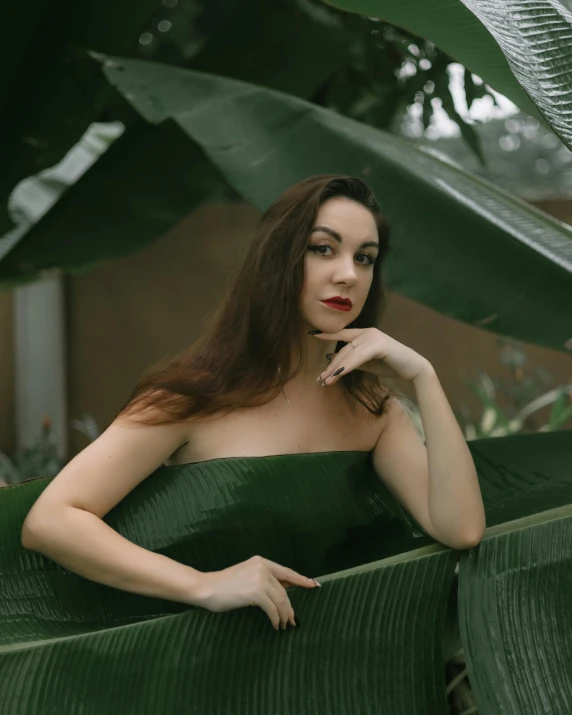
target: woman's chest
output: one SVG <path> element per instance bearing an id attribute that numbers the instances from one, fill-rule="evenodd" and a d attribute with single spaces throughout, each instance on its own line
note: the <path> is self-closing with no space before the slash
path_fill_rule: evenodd
<path id="1" fill-rule="evenodd" d="M 245 409 L 238 409 L 227 415 L 195 422 L 189 429 L 189 440 L 170 457 L 165 464 L 172 465 L 203 461 L 217 458 L 336 451 L 370 451 L 375 445 L 381 431 L 383 417 L 374 416 L 359 403 L 353 410 L 344 397 L 319 404 L 298 402 L 289 404 L 281 394 L 278 399 L 260 407 Z"/>

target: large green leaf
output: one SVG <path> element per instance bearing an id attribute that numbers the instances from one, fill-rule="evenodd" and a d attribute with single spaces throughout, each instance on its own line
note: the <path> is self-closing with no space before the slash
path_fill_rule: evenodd
<path id="1" fill-rule="evenodd" d="M 491 527 L 546 511 L 567 504 L 572 504 L 572 430 L 557 431 L 474 440 L 467 443 L 477 470 L 486 512 L 487 526 Z"/>
<path id="2" fill-rule="evenodd" d="M 39 27 L 45 20 L 45 16 L 49 9 L 49 0 L 31 0 L 25 3 L 4 3 L 2 20 L 4 27 L 10 28 L 11 32 L 6 32 L 0 45 L 0 64 L 3 70 L 0 76 L 0 111 L 3 111 L 6 99 L 15 83 L 23 61 L 32 44 Z"/>
<path id="3" fill-rule="evenodd" d="M 572 612 L 570 606 L 572 587 L 572 504 L 491 529 L 478 548 L 462 556 L 459 572 L 459 608 L 461 632 L 471 685 L 477 702 L 479 715 L 568 715 L 572 710 L 572 652 L 570 648 L 572 637 Z"/>
<path id="4" fill-rule="evenodd" d="M 38 0 L 31 4 L 12 3 L 9 17 L 4 22 L 7 38 L 6 52 L 16 43 L 15 57 L 3 62 L 3 88 L 0 84 L 0 100 L 4 99 L 0 121 L 1 152 L 0 195 L 0 235 L 11 227 L 6 211 L 8 196 L 19 181 L 59 162 L 106 106 L 113 95 L 99 73 L 95 72 L 82 48 L 124 54 L 131 51 L 154 8 L 161 4 L 159 0 L 89 0 L 80 3 L 66 2 L 47 8 Z"/>
<path id="5" fill-rule="evenodd" d="M 571 660 L 568 644 L 572 635 L 569 601 L 572 585 L 569 566 L 572 559 L 572 431 L 528 434 L 468 442 L 477 469 L 489 528 L 480 546 L 462 555 L 459 571 L 459 616 L 461 635 L 471 685 L 476 697 L 480 715 L 563 714 L 572 711 L 572 693 L 569 682 Z M 454 629 L 449 626 L 447 643 L 455 644 Z"/>
<path id="6" fill-rule="evenodd" d="M 300 12 L 294 3 L 269 3 L 265 0 L 248 0 L 239 4 L 239 10 L 229 23 L 225 23 L 186 66 L 191 69 L 231 77 L 285 92 L 309 100 L 327 79 L 349 60 L 351 47 L 351 38 L 343 29 L 311 20 L 306 14 Z"/>
<path id="7" fill-rule="evenodd" d="M 572 289 L 572 229 L 483 180 L 409 142 L 286 94 L 219 76 L 147 62 L 102 58 L 107 77 L 147 121 L 158 124 L 172 118 L 201 147 L 233 187 L 262 211 L 289 185 L 312 174 L 339 172 L 367 178 L 393 225 L 393 250 L 388 266 L 389 288 L 445 314 L 490 331 L 564 351 L 572 335 L 572 321 L 569 306 Z"/>
<path id="8" fill-rule="evenodd" d="M 430 41 L 484 80 L 489 85 L 510 99 L 525 112 L 535 115 L 534 106 L 567 145 L 572 146 L 572 12 L 558 0 L 326 0 L 328 4 L 348 11 L 382 19 L 416 34 Z"/>
<path id="9" fill-rule="evenodd" d="M 511 435 L 506 437 L 474 440 L 468 443 L 479 477 L 479 482 L 484 504 L 488 529 L 486 537 L 496 532 L 496 526 L 541 513 L 564 504 L 572 504 L 572 430 L 555 432 Z M 455 589 L 450 593 L 444 637 L 444 659 L 453 656 L 462 646 L 458 617 L 457 593 Z M 465 568 L 466 561 L 461 561 L 461 569 Z"/>
<path id="10" fill-rule="evenodd" d="M 224 178 L 200 148 L 175 125 L 156 127 L 141 120 L 132 125 L 107 151 L 63 196 L 42 219 L 23 235 L 0 262 L 0 288 L 10 288 L 28 281 L 35 281 L 43 270 L 58 266 L 72 273 L 85 271 L 106 260 L 126 255 L 157 239 L 220 186 L 225 185 Z"/>
<path id="11" fill-rule="evenodd" d="M 444 623 L 448 603 L 454 616 L 455 597 L 450 592 L 457 554 L 438 544 L 415 548 L 428 540 L 420 538 L 374 470 L 370 452 L 347 451 L 217 459 L 156 470 L 103 518 L 105 522 L 132 542 L 204 571 L 222 569 L 257 553 L 321 580 L 320 590 L 288 590 L 301 629 L 277 635 L 259 608 L 215 614 L 179 603 L 140 596 L 92 582 L 21 546 L 20 533 L 25 515 L 51 479 L 41 478 L 0 490 L 0 670 L 3 674 L 0 709 L 8 715 L 47 715 L 50 711 L 66 712 L 67 702 L 99 712 L 156 713 L 159 703 L 169 713 L 185 707 L 189 712 L 266 714 L 274 708 L 285 715 L 307 713 L 385 712 L 390 714 L 435 715 L 446 712 L 442 647 L 455 647 L 455 623 Z M 526 582 L 515 541 L 524 530 L 546 523 L 553 541 L 525 537 L 529 567 L 552 574 L 559 548 L 569 549 L 570 535 L 553 531 L 556 516 L 572 514 L 569 505 L 563 511 L 489 528 L 481 546 L 466 553 L 460 566 L 462 638 L 477 694 L 504 678 L 504 663 L 526 662 L 530 634 L 496 594 L 489 574 L 500 574 L 495 583 L 512 578 L 511 602 L 522 613 L 553 624 L 568 602 L 567 577 L 553 583 L 560 610 L 552 616 L 552 599 L 543 599 Z M 572 431 L 483 440 L 470 443 L 477 466 L 488 516 L 499 502 L 508 518 L 542 509 L 560 494 L 563 504 L 570 500 Z M 522 712 L 532 712 L 538 697 L 525 688 L 516 697 Z M 566 675 L 566 658 L 557 663 L 541 695 Z M 534 630 L 536 647 L 544 653 L 557 636 Z M 502 618 L 489 624 L 487 607 Z M 563 639 L 572 631 L 564 617 Z M 483 708 L 496 696 L 485 692 Z"/>
<path id="12" fill-rule="evenodd" d="M 508 98 L 528 114 L 537 115 L 536 108 L 514 76 L 506 58 L 493 37 L 484 25 L 461 0 L 324 0 L 327 4 L 346 11 L 381 19 L 430 41 L 483 80 L 494 89 Z M 503 3 L 499 1 L 497 7 Z"/>
<path id="13" fill-rule="evenodd" d="M 507 58 L 514 75 L 550 125 L 568 147 L 572 148 L 572 13 L 558 0 L 461 0 L 486 27 L 498 43 Z"/>
<path id="14" fill-rule="evenodd" d="M 133 252 L 159 237 L 201 202 L 214 193 L 228 191 L 228 185 L 201 149 L 178 128 L 152 127 L 141 122 L 127 128 L 123 137 L 107 154 L 105 160 L 94 165 L 50 212 L 29 230 L 0 262 L 0 287 L 10 288 L 24 282 L 36 280 L 42 272 L 55 266 L 73 272 L 86 270 L 104 261 Z M 193 67 L 253 81 L 308 99 L 337 68 L 347 60 L 349 48 L 348 37 L 340 30 L 315 23 L 291 7 L 271 5 L 259 0 L 251 1 L 240 7 L 230 25 L 224 25 L 189 62 Z"/>
<path id="15" fill-rule="evenodd" d="M 212 715 L 247 715 L 376 712 L 445 715 L 447 711 L 441 644 L 446 604 L 458 556 L 438 544 L 380 561 L 375 556 L 412 542 L 405 525 L 395 518 L 391 499 L 375 473 L 368 452 L 329 452 L 252 458 L 215 459 L 193 465 L 159 468 L 104 518 L 107 523 L 132 542 L 203 570 L 218 570 L 258 553 L 319 579 L 323 588 L 288 590 L 300 629 L 277 634 L 259 607 L 217 614 L 178 603 L 129 594 L 82 578 L 19 544 L 24 515 L 50 480 L 43 478 L 0 489 L 0 669 L 3 681 L 0 691 L 0 711 L 5 715 L 44 715 L 77 710 L 147 714 L 185 712 Z"/>

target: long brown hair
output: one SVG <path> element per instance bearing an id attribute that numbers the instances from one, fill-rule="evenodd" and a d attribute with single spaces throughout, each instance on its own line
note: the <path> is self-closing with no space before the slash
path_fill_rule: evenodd
<path id="1" fill-rule="evenodd" d="M 382 279 L 382 267 L 389 248 L 389 226 L 370 187 L 360 178 L 335 174 L 323 174 L 309 177 L 289 187 L 274 202 L 263 215 L 256 234 L 238 273 L 203 334 L 192 344 L 165 364 L 158 364 L 139 380 L 128 399 L 116 416 L 128 414 L 131 420 L 148 425 L 168 424 L 189 419 L 230 412 L 239 407 L 251 407 L 265 404 L 276 397 L 285 383 L 301 371 L 304 344 L 299 302 L 304 276 L 304 257 L 319 208 L 326 201 L 335 197 L 345 197 L 361 204 L 373 214 L 378 230 L 379 250 L 371 286 L 362 311 L 347 328 L 379 327 L 385 304 L 385 291 Z M 376 375 L 355 369 L 341 379 L 348 393 L 375 415 L 381 415 L 392 392 Z M 336 352 L 347 343 L 338 341 Z"/>

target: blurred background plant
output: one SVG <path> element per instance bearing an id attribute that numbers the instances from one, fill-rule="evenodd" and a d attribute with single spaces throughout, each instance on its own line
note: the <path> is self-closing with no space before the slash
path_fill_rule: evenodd
<path id="1" fill-rule="evenodd" d="M 465 383 L 480 402 L 480 413 L 477 417 L 467 403 L 461 404 L 455 415 L 467 441 L 484 438 L 498 437 L 521 433 L 544 432 L 572 428 L 572 376 L 569 384 L 555 385 L 553 376 L 543 367 L 532 363 L 519 341 L 500 336 L 497 341 L 499 348 L 499 361 L 509 372 L 509 378 L 493 378 L 484 371 L 479 371 L 476 378 L 464 379 Z M 406 406 L 420 434 L 424 437 L 424 432 L 418 407 L 411 400 L 405 399 Z M 545 408 L 551 406 L 547 416 Z"/>
<path id="2" fill-rule="evenodd" d="M 65 461 L 58 456 L 57 449 L 57 440 L 49 418 L 45 417 L 42 424 L 42 430 L 36 442 L 22 450 L 16 452 L 12 458 L 0 451 L 0 487 L 18 483 L 29 479 L 46 476 L 55 476 L 65 465 Z M 92 442 L 99 436 L 100 430 L 94 418 L 87 414 L 81 418 L 72 420 L 72 427 L 82 433 Z"/>
<path id="3" fill-rule="evenodd" d="M 544 367 L 533 364 L 517 341 L 504 337 L 498 339 L 500 363 L 509 371 L 509 379 L 500 378 L 492 379 L 486 372 L 480 371 L 476 379 L 464 380 L 469 388 L 478 398 L 481 405 L 481 412 L 478 418 L 474 416 L 467 403 L 462 404 L 457 417 L 467 440 L 523 433 L 543 432 L 569 428 L 572 420 L 572 376 L 570 384 L 554 385 L 554 378 Z M 547 406 L 551 406 L 547 417 L 542 417 L 542 412 Z"/>

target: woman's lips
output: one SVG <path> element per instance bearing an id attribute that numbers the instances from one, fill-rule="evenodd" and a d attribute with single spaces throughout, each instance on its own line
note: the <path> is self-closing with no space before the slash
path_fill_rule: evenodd
<path id="1" fill-rule="evenodd" d="M 328 307 L 343 311 L 349 311 L 352 309 L 349 305 L 336 302 L 328 301 L 319 301 L 321 302 Z"/>

